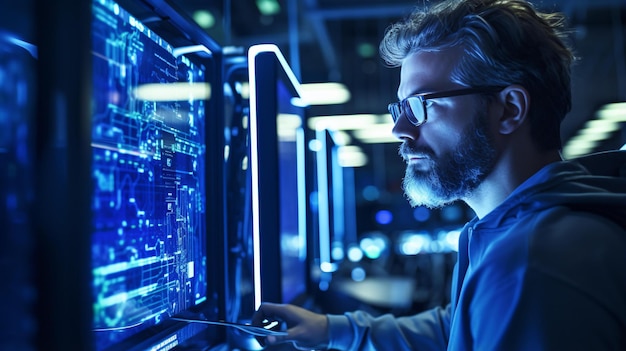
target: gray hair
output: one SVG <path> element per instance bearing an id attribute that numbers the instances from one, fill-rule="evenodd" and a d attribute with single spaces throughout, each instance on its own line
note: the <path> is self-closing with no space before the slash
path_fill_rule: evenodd
<path id="1" fill-rule="evenodd" d="M 560 123 L 571 108 L 571 92 L 570 67 L 574 57 L 566 39 L 568 34 L 564 25 L 564 17 L 559 13 L 542 13 L 536 10 L 533 5 L 525 0 L 448 0 L 433 6 L 427 10 L 416 9 L 409 17 L 389 27 L 380 45 L 380 54 L 385 63 L 392 67 L 399 67 L 406 57 L 418 51 L 436 51 L 459 46 L 464 48 L 465 54 L 453 72 L 451 79 L 460 84 L 473 87 L 488 86 L 506 86 L 512 84 L 522 85 L 528 90 L 531 97 L 529 116 L 532 136 L 539 147 L 545 149 L 561 148 Z"/>

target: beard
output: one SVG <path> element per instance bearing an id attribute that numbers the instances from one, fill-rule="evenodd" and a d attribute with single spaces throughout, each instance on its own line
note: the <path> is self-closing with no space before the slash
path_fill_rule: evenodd
<path id="1" fill-rule="evenodd" d="M 400 146 L 399 153 L 407 161 L 406 155 L 419 154 L 428 158 L 430 167 L 426 167 L 408 164 L 403 182 L 403 188 L 411 206 L 425 206 L 432 209 L 439 208 L 469 196 L 481 183 L 493 169 L 495 163 L 496 155 L 493 138 L 490 136 L 487 125 L 487 117 L 485 113 L 479 112 L 473 117 L 473 123 L 464 130 L 460 140 L 454 148 L 438 156 L 429 147 L 413 145 L 406 141 Z"/>

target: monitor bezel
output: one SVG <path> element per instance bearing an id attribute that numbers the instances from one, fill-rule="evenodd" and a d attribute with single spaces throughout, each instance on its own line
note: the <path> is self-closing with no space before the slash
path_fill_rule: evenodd
<path id="1" fill-rule="evenodd" d="M 310 292 L 309 266 L 306 248 L 302 249 L 304 257 L 303 265 L 305 286 L 300 294 L 290 301 L 286 301 L 283 295 L 283 272 L 280 253 L 281 243 L 280 203 L 279 198 L 279 151 L 277 129 L 278 99 L 277 83 L 279 79 L 289 91 L 292 97 L 291 105 L 301 108 L 302 125 L 297 132 L 298 162 L 297 181 L 298 195 L 298 234 L 302 243 L 308 245 L 306 236 L 307 214 L 307 200 L 305 178 L 305 146 L 304 125 L 306 104 L 302 98 L 300 83 L 279 48 L 273 44 L 261 44 L 251 46 L 248 51 L 248 64 L 250 91 L 250 153 L 252 212 L 253 272 L 254 296 L 254 310 L 258 308 L 262 302 L 296 303 Z"/>

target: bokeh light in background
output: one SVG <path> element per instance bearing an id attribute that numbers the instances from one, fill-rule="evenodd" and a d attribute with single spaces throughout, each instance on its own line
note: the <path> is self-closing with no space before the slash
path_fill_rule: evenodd
<path id="1" fill-rule="evenodd" d="M 347 251 L 347 255 L 348 259 L 352 262 L 358 262 L 362 260 L 363 256 L 363 252 L 359 246 L 353 244 L 351 245 L 350 245 Z"/>
<path id="2" fill-rule="evenodd" d="M 441 218 L 446 222 L 453 222 L 451 223 L 463 221 L 463 218 L 464 212 L 460 205 L 456 204 L 448 206 L 447 206 L 441 209 Z"/>
<path id="3" fill-rule="evenodd" d="M 458 251 L 458 240 L 460 233 L 459 229 L 453 230 L 441 230 L 435 235 L 425 231 L 417 232 L 406 232 L 400 235 L 397 242 L 396 249 L 399 254 L 407 256 L 411 256 L 420 254 L 441 253 Z"/>
<path id="4" fill-rule="evenodd" d="M 431 212 L 428 208 L 419 206 L 421 207 L 416 207 L 413 212 L 413 215 L 416 221 L 421 222 L 425 222 L 429 220 L 431 216 Z"/>
<path id="5" fill-rule="evenodd" d="M 341 261 L 344 259 L 345 253 L 344 254 L 344 249 L 341 243 L 335 242 L 332 244 L 331 255 L 333 261 Z"/>
<path id="6" fill-rule="evenodd" d="M 393 220 L 393 215 L 391 211 L 387 210 L 379 210 L 375 215 L 376 222 L 382 225 L 386 225 L 391 223 Z"/>
<path id="7" fill-rule="evenodd" d="M 380 196 L 380 192 L 378 188 L 374 186 L 370 185 L 369 186 L 365 186 L 362 191 L 362 195 L 365 200 L 372 201 L 376 201 Z"/>
<path id="8" fill-rule="evenodd" d="M 365 279 L 367 275 L 365 270 L 361 267 L 355 267 L 351 272 L 351 276 L 352 280 L 359 282 L 365 280 Z"/>
<path id="9" fill-rule="evenodd" d="M 389 240 L 384 234 L 380 233 L 370 233 L 363 236 L 360 241 L 359 245 L 365 256 L 370 259 L 373 260 L 379 259 L 384 252 L 388 250 L 388 244 Z"/>

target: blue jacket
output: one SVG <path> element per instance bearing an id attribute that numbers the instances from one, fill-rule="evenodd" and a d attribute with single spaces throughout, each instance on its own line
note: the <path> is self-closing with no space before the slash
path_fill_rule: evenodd
<path id="1" fill-rule="evenodd" d="M 578 162 L 558 162 L 545 167 L 522 184 L 499 206 L 482 219 L 474 219 L 466 224 L 460 236 L 458 259 L 453 276 L 451 304 L 445 308 L 437 308 L 412 316 L 397 318 L 391 315 L 375 317 L 361 311 L 329 316 L 330 349 L 347 350 L 588 350 L 626 350 L 626 179 L 610 176 L 626 173 L 625 152 L 611 154 L 599 163 L 594 157 L 583 160 L 587 167 Z M 593 167 L 602 175 L 592 175 L 588 170 Z"/>

